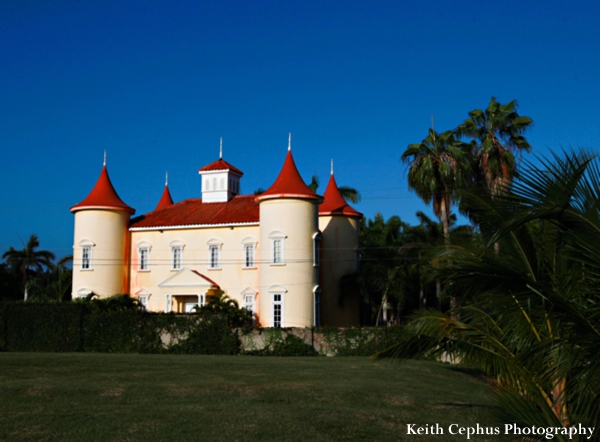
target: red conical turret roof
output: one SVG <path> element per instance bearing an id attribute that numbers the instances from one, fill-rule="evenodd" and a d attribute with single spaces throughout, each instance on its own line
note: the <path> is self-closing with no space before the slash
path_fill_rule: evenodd
<path id="1" fill-rule="evenodd" d="M 290 150 L 288 151 L 284 164 L 277 178 L 271 187 L 263 193 L 257 196 L 256 201 L 260 201 L 268 199 L 281 198 L 296 198 L 322 200 L 322 197 L 318 195 L 309 188 L 302 179 L 297 169 Z"/>
<path id="2" fill-rule="evenodd" d="M 71 207 L 70 211 L 73 213 L 80 210 L 99 209 L 123 210 L 132 214 L 136 211 L 122 201 L 116 192 L 110 180 L 107 170 L 106 165 L 104 165 L 99 178 L 94 187 L 87 197 L 77 205 Z"/>
<path id="3" fill-rule="evenodd" d="M 345 200 L 340 192 L 332 172 L 328 185 L 324 194 L 324 202 L 319 207 L 319 216 L 327 216 L 340 215 L 361 218 L 362 214 L 351 207 Z"/>
<path id="4" fill-rule="evenodd" d="M 168 186 L 168 184 L 165 184 L 165 187 L 161 198 L 154 210 L 155 211 L 168 207 L 174 204 Z"/>

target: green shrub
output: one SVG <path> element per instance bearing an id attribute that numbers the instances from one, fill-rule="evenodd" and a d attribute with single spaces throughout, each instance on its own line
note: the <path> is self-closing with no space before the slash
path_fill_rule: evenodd
<path id="1" fill-rule="evenodd" d="M 117 353 L 159 353 L 162 348 L 159 331 L 154 327 L 153 315 L 142 311 L 128 311 L 112 311 L 96 312 L 86 315 L 83 326 L 84 346 L 83 351 L 90 352 Z"/>
<path id="2" fill-rule="evenodd" d="M 319 333 L 323 335 L 323 341 L 333 353 L 338 356 L 370 356 L 380 351 L 387 349 L 398 342 L 402 334 L 403 326 L 392 326 L 390 327 L 370 327 L 366 328 L 356 327 L 345 328 L 321 327 L 314 330 L 314 333 Z"/>
<path id="3" fill-rule="evenodd" d="M 240 343 L 238 336 L 230 326 L 227 316 L 206 311 L 202 311 L 197 314 L 186 317 L 185 325 L 185 329 L 180 331 L 185 338 L 170 348 L 168 352 L 179 354 L 211 354 L 234 355 L 239 353 Z"/>
<path id="4" fill-rule="evenodd" d="M 265 339 L 265 347 L 261 349 L 248 351 L 244 354 L 256 356 L 282 356 L 286 357 L 297 356 L 318 356 L 318 352 L 314 349 L 312 345 L 307 344 L 299 337 L 292 334 L 287 334 L 284 330 L 278 329 L 264 329 L 262 332 L 266 334 Z"/>

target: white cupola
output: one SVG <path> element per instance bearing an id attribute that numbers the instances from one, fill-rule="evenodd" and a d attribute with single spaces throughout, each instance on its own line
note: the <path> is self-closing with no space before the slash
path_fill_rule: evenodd
<path id="1" fill-rule="evenodd" d="M 208 203 L 227 202 L 240 193 L 240 179 L 243 175 L 242 171 L 223 160 L 222 138 L 221 137 L 220 148 L 220 159 L 199 169 L 199 173 L 201 177 L 201 183 L 202 203 Z"/>

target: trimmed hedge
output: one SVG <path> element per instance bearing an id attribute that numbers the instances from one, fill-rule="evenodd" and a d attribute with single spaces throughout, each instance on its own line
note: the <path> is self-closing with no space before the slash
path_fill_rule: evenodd
<path id="1" fill-rule="evenodd" d="M 101 309 L 93 303 L 76 302 L 68 303 L 17 302 L 0 303 L 0 351 L 41 352 L 159 353 L 188 354 L 239 354 L 242 346 L 245 354 L 268 356 L 312 356 L 320 354 L 342 356 L 370 356 L 391 346 L 399 341 L 403 328 L 399 326 L 374 328 L 343 328 L 323 327 L 312 329 L 232 329 L 226 316 L 215 312 L 205 311 L 190 315 L 150 313 L 133 308 L 113 310 Z M 258 339 L 254 345 L 251 338 L 254 334 Z M 243 347 L 239 337 L 244 337 Z"/>
<path id="2" fill-rule="evenodd" d="M 81 331 L 84 318 L 86 314 L 86 307 L 80 304 L 34 303 L 11 302 L 0 305 L 0 350 L 7 351 L 63 352 L 83 351 L 83 341 Z"/>
<path id="3" fill-rule="evenodd" d="M 85 303 L 41 303 L 7 302 L 0 305 L 0 351 L 31 352 L 82 352 L 125 353 L 174 353 L 197 354 L 239 354 L 239 340 L 235 331 L 230 328 L 226 317 L 214 313 L 206 312 L 196 315 L 178 316 L 171 314 L 149 313 L 138 310 L 100 311 Z"/>

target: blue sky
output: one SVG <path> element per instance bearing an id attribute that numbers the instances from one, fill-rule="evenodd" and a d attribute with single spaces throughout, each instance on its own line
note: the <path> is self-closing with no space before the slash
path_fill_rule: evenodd
<path id="1" fill-rule="evenodd" d="M 42 247 L 63 256 L 72 252 L 73 216 L 68 209 L 86 197 L 100 174 L 105 149 L 111 178 L 121 198 L 141 214 L 152 210 L 161 196 L 166 170 L 174 200 L 201 196 L 198 169 L 218 158 L 220 136 L 224 141 L 224 159 L 244 171 L 242 191 L 249 194 L 259 187 L 267 188 L 275 180 L 286 154 L 288 132 L 292 132 L 294 157 L 305 180 L 317 173 L 323 192 L 328 178 L 330 158 L 334 158 L 337 183 L 359 188 L 364 200 L 355 207 L 371 218 L 377 212 L 415 223 L 416 210 L 432 211 L 407 189 L 404 165 L 398 159 L 408 144 L 421 141 L 427 134 L 432 114 L 438 131 L 455 128 L 473 108 L 485 108 L 493 95 L 503 103 L 517 98 L 520 113 L 534 118 L 534 126 L 527 136 L 537 156 L 569 147 L 598 151 L 600 87 L 600 3 L 596 1 L 374 1 L 138 1 L 4 0 L 0 5 L 0 144 L 3 160 L 0 203 L 0 251 L 17 247 L 33 233 L 39 235 Z"/>

